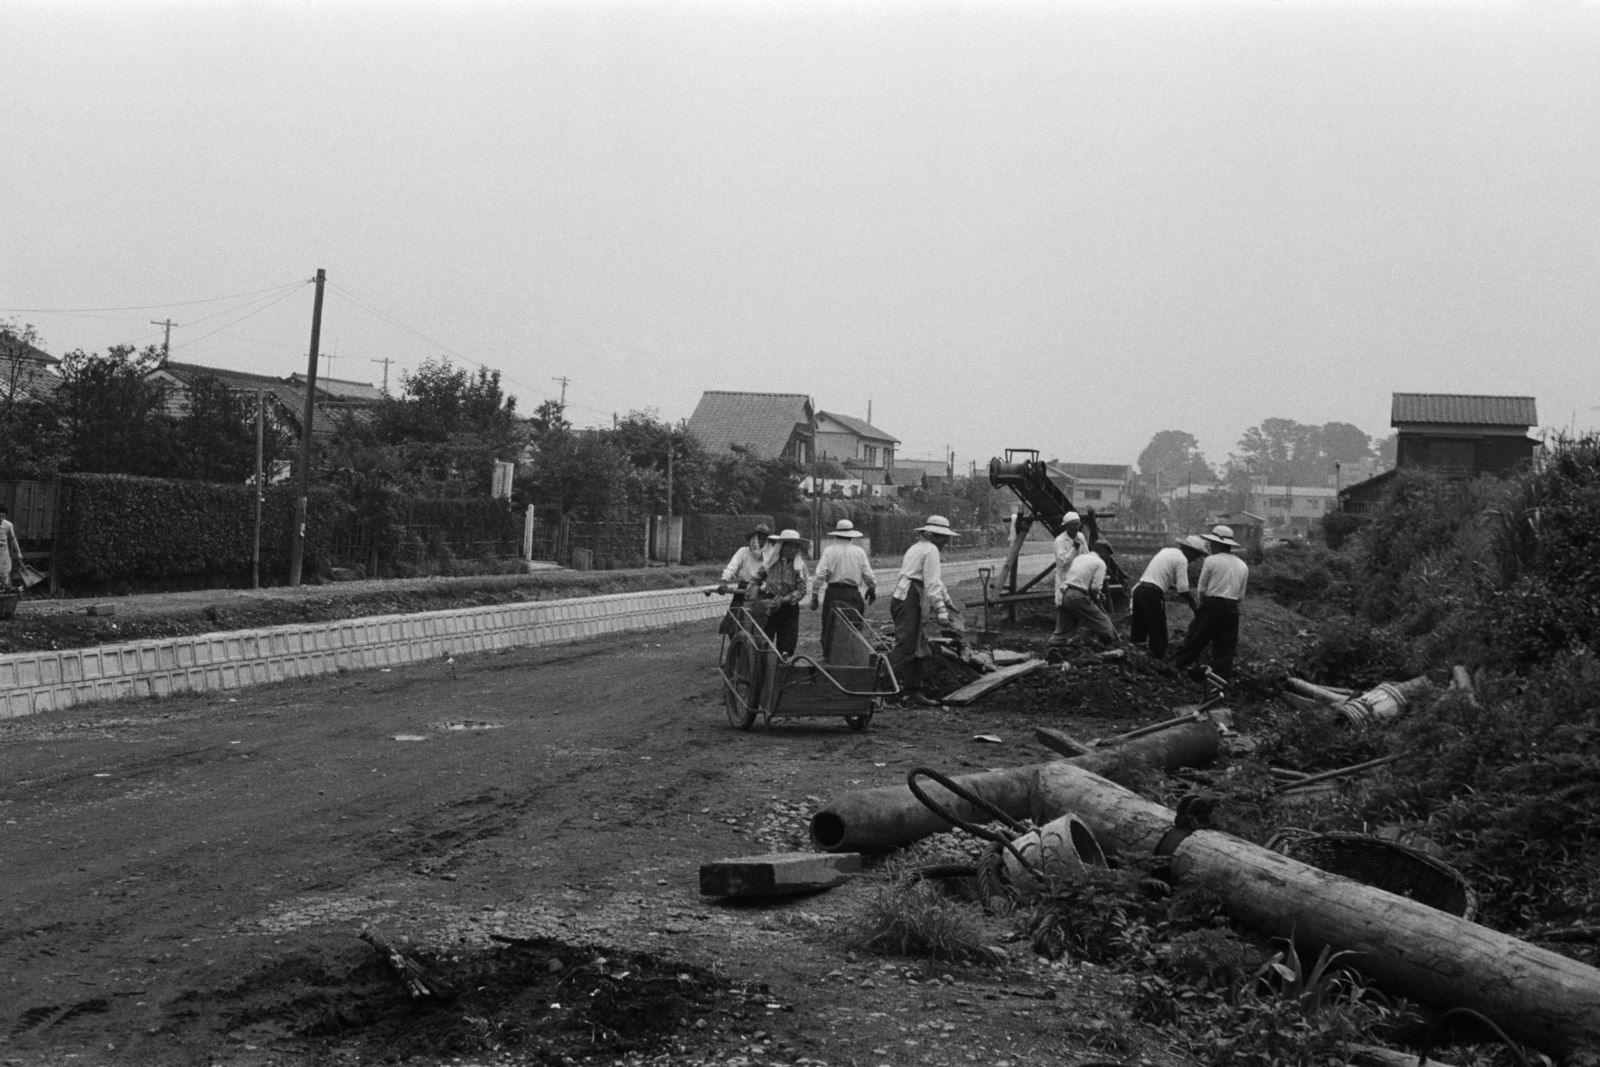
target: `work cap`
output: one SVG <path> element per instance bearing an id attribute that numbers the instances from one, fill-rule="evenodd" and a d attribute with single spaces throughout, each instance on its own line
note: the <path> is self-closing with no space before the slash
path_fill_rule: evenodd
<path id="1" fill-rule="evenodd" d="M 1063 517 L 1063 524 L 1082 523 L 1081 516 L 1075 511 L 1068 511 Z"/>

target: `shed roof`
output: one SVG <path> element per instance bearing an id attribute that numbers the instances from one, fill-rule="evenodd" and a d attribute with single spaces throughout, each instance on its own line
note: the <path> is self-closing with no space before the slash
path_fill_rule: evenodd
<path id="1" fill-rule="evenodd" d="M 859 437 L 899 444 L 899 439 L 875 427 L 866 421 L 831 411 L 817 411 L 818 420 L 826 418 L 838 423 Z"/>
<path id="2" fill-rule="evenodd" d="M 735 445 L 744 447 L 760 459 L 780 457 L 797 427 L 803 428 L 804 436 L 810 436 L 815 416 L 810 398 L 804 394 L 705 391 L 686 427 L 711 452 L 727 452 Z"/>
<path id="3" fill-rule="evenodd" d="M 1393 393 L 1391 424 L 1416 423 L 1529 427 L 1537 423 L 1535 401 L 1533 397 L 1445 394 Z"/>

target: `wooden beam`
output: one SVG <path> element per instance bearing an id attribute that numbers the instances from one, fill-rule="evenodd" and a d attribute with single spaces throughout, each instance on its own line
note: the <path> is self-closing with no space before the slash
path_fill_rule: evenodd
<path id="1" fill-rule="evenodd" d="M 863 868 L 859 853 L 778 853 L 726 859 L 700 865 L 700 894 L 707 896 L 740 897 L 763 897 L 782 896 L 831 888 L 844 883 Z"/>
<path id="2" fill-rule="evenodd" d="M 957 707 L 969 705 L 996 689 L 1001 687 L 1018 678 L 1027 675 L 1047 665 L 1043 659 L 1033 659 L 1011 666 L 1005 667 L 984 675 L 966 686 L 940 698 L 940 703 Z"/>

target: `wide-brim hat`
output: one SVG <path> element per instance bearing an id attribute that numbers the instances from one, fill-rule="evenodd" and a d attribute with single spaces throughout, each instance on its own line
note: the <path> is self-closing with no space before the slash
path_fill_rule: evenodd
<path id="1" fill-rule="evenodd" d="M 1216 525 L 1209 534 L 1201 535 L 1203 540 L 1232 547 L 1242 547 L 1239 542 L 1233 539 L 1233 532 L 1230 526 L 1223 525 Z"/>
<path id="2" fill-rule="evenodd" d="M 775 536 L 769 538 L 771 542 L 805 544 L 808 540 L 794 529 L 785 529 Z"/>
<path id="3" fill-rule="evenodd" d="M 1197 535 L 1188 535 L 1175 538 L 1175 544 L 1179 546 L 1202 554 L 1207 552 L 1207 548 L 1203 539 Z"/>
<path id="4" fill-rule="evenodd" d="M 853 522 L 848 519 L 841 519 L 836 524 L 835 528 L 825 536 L 854 539 L 864 536 L 861 532 L 854 529 Z"/>
<path id="5" fill-rule="evenodd" d="M 952 529 L 947 518 L 941 515 L 930 515 L 924 526 L 916 528 L 916 532 L 940 535 L 953 538 L 957 536 L 956 532 Z"/>

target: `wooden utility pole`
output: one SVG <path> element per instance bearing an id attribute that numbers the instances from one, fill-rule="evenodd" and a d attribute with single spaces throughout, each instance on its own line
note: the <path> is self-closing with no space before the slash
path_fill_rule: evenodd
<path id="1" fill-rule="evenodd" d="M 258 405 L 256 425 L 256 448 L 253 557 L 252 576 L 252 589 L 260 588 L 260 561 L 262 506 L 265 486 L 263 469 L 264 461 L 264 425 L 265 391 L 258 391 Z"/>
<path id="2" fill-rule="evenodd" d="M 165 320 L 150 320 L 151 324 L 164 326 L 164 340 L 162 350 L 162 358 L 164 364 L 167 360 L 170 352 L 170 336 L 171 330 L 176 324 L 169 318 Z"/>
<path id="3" fill-rule="evenodd" d="M 564 409 L 565 403 L 565 396 L 566 388 L 570 381 L 569 377 L 563 376 L 555 377 L 551 379 L 560 382 L 561 386 L 561 392 L 560 403 Z"/>
<path id="4" fill-rule="evenodd" d="M 666 462 L 666 529 L 664 543 L 663 562 L 668 565 L 672 564 L 671 542 L 673 507 L 673 444 L 669 433 L 668 448 Z"/>
<path id="5" fill-rule="evenodd" d="M 386 357 L 382 359 L 370 359 L 371 362 L 383 364 L 383 371 L 382 390 L 386 395 L 388 391 L 388 381 L 389 373 L 388 369 L 391 363 L 394 362 L 391 358 Z"/>
<path id="6" fill-rule="evenodd" d="M 315 292 L 303 418 L 300 463 L 291 548 L 289 586 L 298 586 L 301 581 L 308 502 L 315 396 L 325 275 L 325 271 L 319 267 L 315 276 Z"/>

